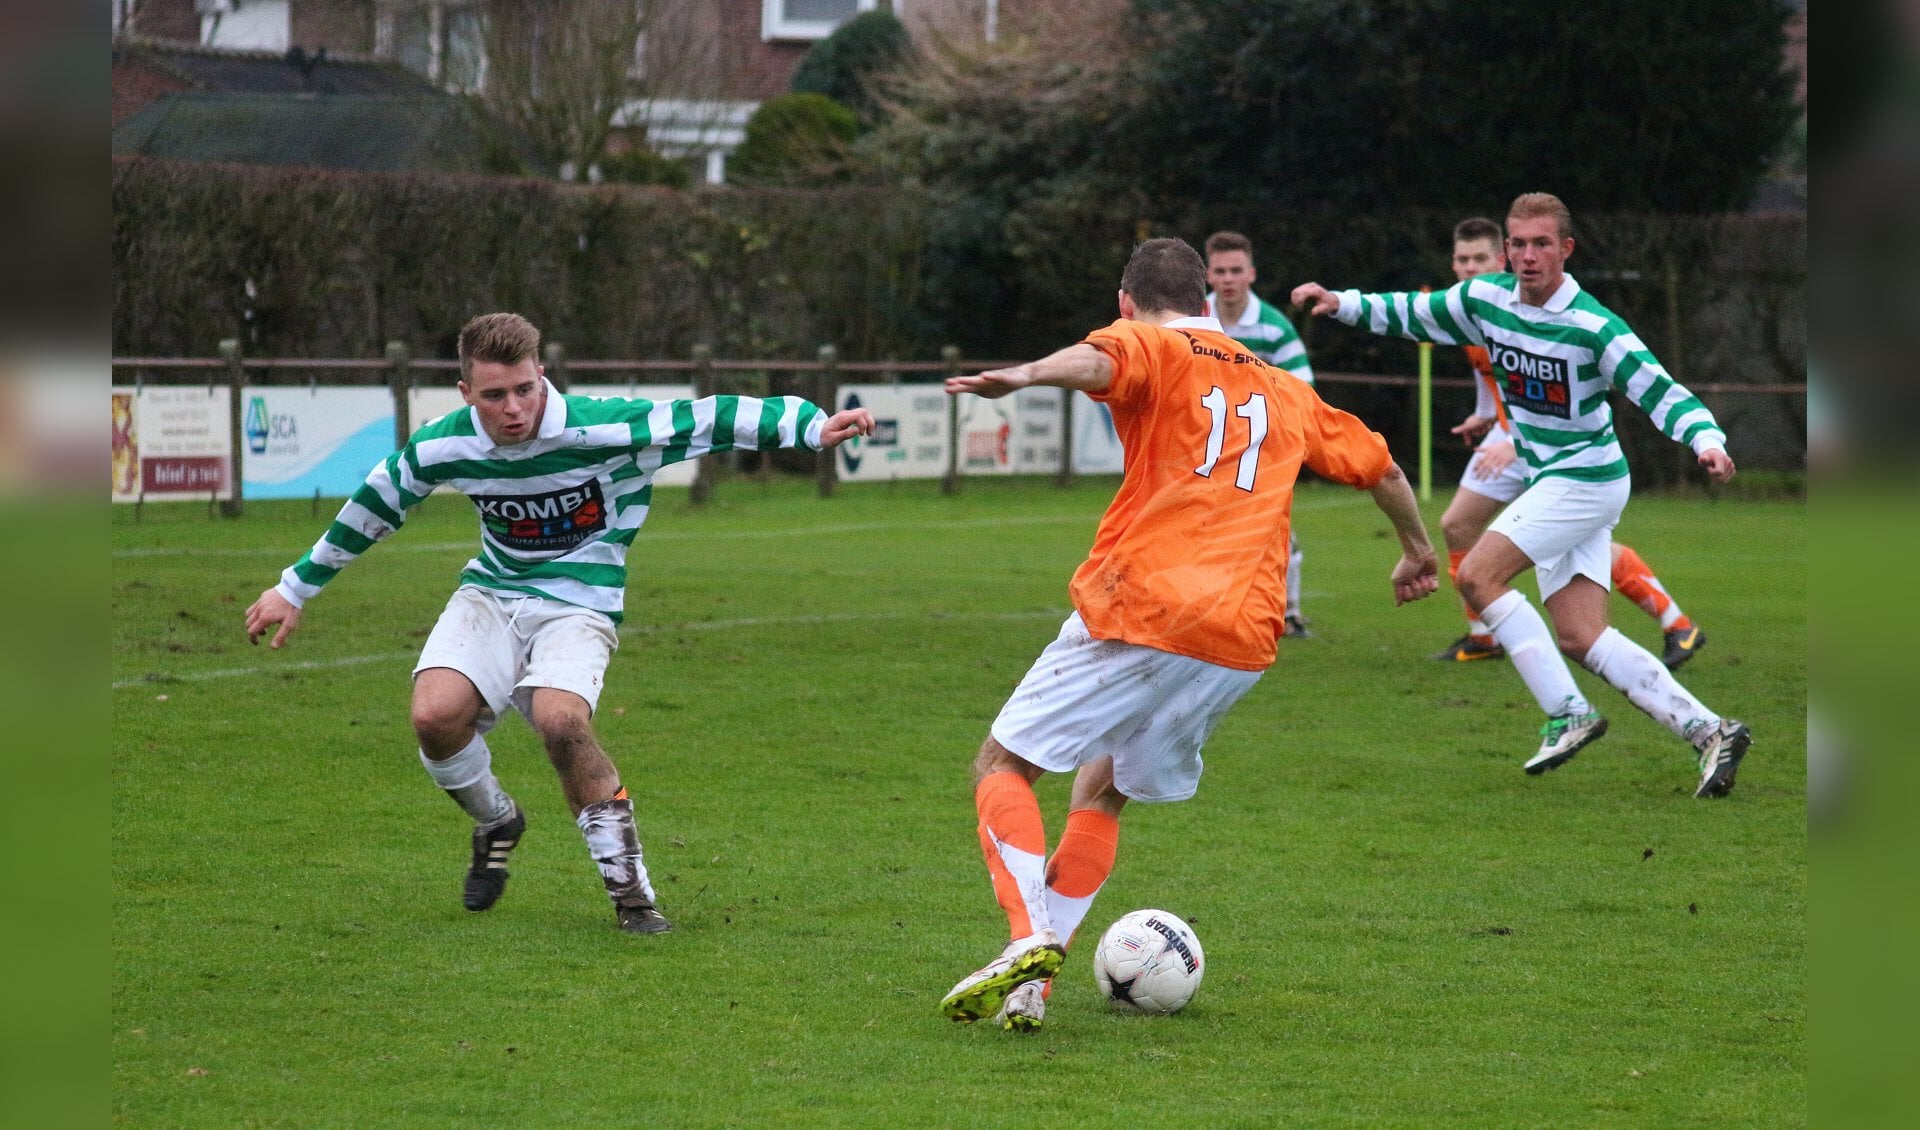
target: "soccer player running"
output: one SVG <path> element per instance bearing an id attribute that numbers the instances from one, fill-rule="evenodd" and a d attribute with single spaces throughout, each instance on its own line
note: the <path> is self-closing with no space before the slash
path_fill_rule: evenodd
<path id="1" fill-rule="evenodd" d="M 1380 437 L 1351 415 L 1325 405 L 1314 391 L 1241 349 L 1204 310 L 1206 267 L 1191 246 L 1175 238 L 1140 244 L 1125 267 L 1118 298 L 1120 319 L 1079 343 L 1022 366 L 948 379 L 947 392 L 997 397 L 1037 384 L 1078 390 L 1110 406 L 1125 452 L 1123 480 L 1069 589 L 1075 610 L 1005 703 L 973 763 L 980 846 L 1013 939 L 994 961 L 960 981 L 941 1003 L 942 1014 L 964 1023 L 1001 1013 L 1007 1029 L 1032 1029 L 1041 1023 L 1043 990 L 1115 862 L 1119 813 L 1129 800 L 1169 803 L 1193 796 L 1202 772 L 1201 748 L 1219 720 L 1274 661 L 1285 607 L 1281 591 L 1293 484 L 1302 465 L 1331 480 L 1368 490 L 1397 532 L 1403 553 L 1390 574 L 1396 604 L 1418 599 L 1437 589 L 1437 562 L 1408 483 Z M 1033 782 L 1043 773 L 1077 770 L 1066 827 L 1051 858 Z"/>
<path id="2" fill-rule="evenodd" d="M 716 397 L 659 401 L 562 395 L 536 362 L 540 332 L 518 314 L 496 313 L 473 318 L 459 333 L 460 391 L 469 407 L 429 422 L 371 471 L 318 542 L 247 609 L 245 627 L 252 643 L 278 624 L 270 646 L 280 648 L 299 624 L 303 606 L 345 566 L 402 525 L 409 510 L 443 484 L 469 497 L 479 513 L 481 543 L 427 641 L 414 672 L 411 717 L 425 771 L 475 821 L 462 901 L 469 911 L 487 911 L 501 897 L 509 874 L 504 864 L 526 829 L 524 813 L 493 774 L 485 734 L 509 707 L 518 710 L 540 737 L 613 905 L 619 928 L 641 934 L 667 932 L 643 859 L 631 798 L 590 725 L 622 616 L 628 546 L 648 514 L 653 474 L 663 465 L 726 449 L 830 448 L 873 427 L 870 413 L 860 408 L 832 415 L 799 398 Z"/>
<path id="3" fill-rule="evenodd" d="M 1335 292 L 1310 282 L 1293 290 L 1294 303 L 1381 334 L 1488 349 L 1530 483 L 1460 563 L 1458 581 L 1462 595 L 1506 652 L 1547 716 L 1539 749 L 1523 766 L 1530 775 L 1556 768 L 1606 732 L 1607 722 L 1585 699 L 1560 653 L 1577 660 L 1694 748 L 1699 776 L 1695 797 L 1726 797 L 1750 742 L 1749 728 L 1702 705 L 1658 659 L 1606 623 L 1610 535 L 1630 494 L 1629 470 L 1613 429 L 1607 393 L 1616 389 L 1636 404 L 1671 438 L 1689 445 L 1713 482 L 1726 482 L 1735 473 L 1722 430 L 1698 399 L 1669 376 L 1624 321 L 1586 294 L 1563 268 L 1575 245 L 1570 214 L 1558 197 L 1535 192 L 1516 198 L 1507 217 L 1507 253 L 1513 272 L 1481 274 L 1436 294 Z M 1508 582 L 1531 566 L 1554 627 Z"/>
<path id="4" fill-rule="evenodd" d="M 1221 231 L 1209 236 L 1205 244 L 1209 290 L 1205 314 L 1219 320 L 1224 331 L 1247 349 L 1271 365 L 1281 368 L 1312 385 L 1315 378 L 1306 348 L 1291 320 L 1282 310 L 1261 300 L 1250 288 L 1257 279 L 1250 240 L 1239 232 Z M 1303 558 L 1297 535 L 1290 533 L 1285 586 L 1287 604 L 1283 636 L 1301 639 L 1313 637 L 1302 609 L 1301 573 Z"/>
<path id="5" fill-rule="evenodd" d="M 1476 406 L 1472 415 L 1450 430 L 1472 444 L 1480 436 L 1477 448 L 1440 523 L 1448 555 L 1448 572 L 1457 589 L 1460 564 L 1503 507 L 1521 494 L 1529 480 L 1527 464 L 1518 459 L 1510 423 L 1500 404 L 1492 363 L 1485 346 L 1469 345 L 1464 348 L 1476 376 Z M 1706 642 L 1705 633 L 1690 620 L 1634 548 L 1615 541 L 1609 545 L 1612 585 L 1660 624 L 1663 635 L 1663 664 L 1673 671 L 1693 657 Z M 1459 281 L 1507 269 L 1501 228 L 1490 219 L 1477 217 L 1463 220 L 1454 229 L 1452 267 Z M 1468 633 L 1432 658 L 1447 662 L 1465 662 L 1504 657 L 1505 651 L 1467 605 Z"/>

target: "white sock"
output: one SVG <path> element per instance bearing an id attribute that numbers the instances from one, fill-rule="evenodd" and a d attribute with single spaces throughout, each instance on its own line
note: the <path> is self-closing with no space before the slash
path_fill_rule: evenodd
<path id="1" fill-rule="evenodd" d="M 631 801 L 624 797 L 585 806 L 576 818 L 590 854 L 597 864 L 610 897 L 617 902 L 638 892 L 650 902 L 654 901 L 654 891 L 644 864 Z"/>
<path id="2" fill-rule="evenodd" d="M 438 761 L 429 758 L 423 749 L 420 754 L 422 763 L 431 778 L 444 790 L 480 825 L 488 825 L 507 819 L 513 812 L 513 802 L 490 771 L 490 751 L 482 735 L 476 734 L 470 743 L 450 758 Z"/>
<path id="3" fill-rule="evenodd" d="M 1491 631 L 1483 620 L 1470 616 L 1468 621 L 1469 633 L 1476 636 L 1491 636 Z"/>
<path id="4" fill-rule="evenodd" d="M 1064 945 L 1070 943 L 1088 913 L 1098 893 L 1098 887 L 1093 893 L 1083 897 L 1064 896 L 1049 885 L 1046 889 L 1045 897 L 1049 921 Z"/>
<path id="5" fill-rule="evenodd" d="M 1301 616 L 1301 569 L 1303 558 L 1297 539 L 1290 534 L 1288 564 L 1286 579 L 1286 597 L 1288 613 L 1297 616 Z"/>
<path id="6" fill-rule="evenodd" d="M 1614 628 L 1608 626 L 1583 659 L 1584 666 L 1620 691 L 1634 705 L 1677 735 L 1691 742 L 1718 727 L 1721 718 L 1702 704 L 1676 680 L 1659 659 Z"/>
<path id="7" fill-rule="evenodd" d="M 1509 659 L 1541 707 L 1550 717 L 1568 714 L 1582 715 L 1590 712 L 1591 707 L 1574 680 L 1569 667 L 1557 649 L 1544 619 L 1518 589 L 1511 589 L 1482 610 L 1481 617 L 1489 631 L 1505 650 Z"/>

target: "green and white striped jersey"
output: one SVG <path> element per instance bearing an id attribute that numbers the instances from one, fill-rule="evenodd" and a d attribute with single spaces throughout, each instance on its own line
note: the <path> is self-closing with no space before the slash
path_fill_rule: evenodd
<path id="1" fill-rule="evenodd" d="M 1222 323 L 1223 331 L 1271 365 L 1285 369 L 1311 385 L 1315 379 L 1307 351 L 1294 325 L 1280 309 L 1262 301 L 1256 294 L 1249 293 L 1247 305 L 1238 321 L 1232 324 Z M 1213 293 L 1206 298 L 1208 315 L 1218 317 L 1219 313 Z"/>
<path id="2" fill-rule="evenodd" d="M 617 623 L 622 618 L 627 550 L 649 511 L 653 475 L 664 465 L 734 448 L 760 450 L 790 446 L 818 450 L 827 414 L 803 398 L 727 396 L 665 401 L 563 395 L 548 382 L 546 406 L 533 438 L 520 444 L 497 447 L 481 428 L 475 410 L 466 407 L 418 428 L 407 444 L 374 468 L 311 550 L 282 574 L 277 590 L 297 607 L 313 596 L 345 566 L 404 523 L 407 512 L 443 484 L 461 492 L 476 506 L 481 524 L 481 549 L 461 572 L 460 584 L 536 595 L 601 612 Z"/>
<path id="3" fill-rule="evenodd" d="M 1357 290 L 1339 291 L 1337 319 L 1382 334 L 1452 345 L 1484 345 L 1490 353 L 1496 382 L 1514 429 L 1516 450 L 1527 465 L 1531 481 L 1556 476 L 1604 482 L 1628 476 L 1629 469 L 1614 430 L 1608 394 L 1615 389 L 1639 406 L 1666 435 L 1700 453 L 1725 447 L 1725 435 L 1710 411 L 1688 389 L 1674 381 L 1625 322 L 1582 290 L 1570 274 L 1543 307 L 1523 304 L 1515 275 L 1491 272 L 1434 293 L 1363 294 Z"/>

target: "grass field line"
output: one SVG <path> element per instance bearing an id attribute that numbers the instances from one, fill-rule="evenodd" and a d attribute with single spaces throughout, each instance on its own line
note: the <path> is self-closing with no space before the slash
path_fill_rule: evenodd
<path id="1" fill-rule="evenodd" d="M 645 542 L 683 541 L 750 540 L 805 536 L 833 536 L 858 533 L 969 530 L 1046 525 L 1087 525 L 1098 516 L 1085 514 L 1015 516 L 906 523 L 870 522 L 728 531 L 666 531 L 642 533 Z M 208 558 L 287 557 L 302 551 L 305 547 L 131 547 L 112 550 L 114 559 L 203 557 Z M 470 540 L 457 542 L 399 543 L 381 549 L 382 553 L 404 552 L 421 553 L 474 552 L 478 542 Z M 1353 500 L 1340 498 L 1310 500 L 1293 506 L 1295 511 L 1319 510 L 1352 504 Z"/>
<path id="2" fill-rule="evenodd" d="M 965 612 L 933 614 L 914 612 L 870 612 L 768 617 L 750 617 L 669 624 L 627 624 L 618 629 L 621 636 L 733 630 L 745 628 L 811 626 L 849 622 L 915 620 L 994 621 L 1037 619 L 1063 620 L 1067 613 L 1064 607 L 1013 612 Z M 339 657 L 323 660 L 299 660 L 176 674 L 156 674 L 115 680 L 109 685 L 115 690 L 137 687 L 163 687 L 168 684 L 215 681 L 297 671 L 332 669 L 417 658 L 418 651 L 396 651 L 374 654 Z"/>

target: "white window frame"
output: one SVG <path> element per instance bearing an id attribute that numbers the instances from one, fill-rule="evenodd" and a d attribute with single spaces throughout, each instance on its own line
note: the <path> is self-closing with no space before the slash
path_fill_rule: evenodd
<path id="1" fill-rule="evenodd" d="M 797 20 L 786 18 L 786 0 L 763 0 L 762 41 L 787 40 L 819 40 L 831 35 L 839 25 L 819 20 Z M 878 0 L 855 0 L 855 14 L 872 10 L 878 6 Z"/>

